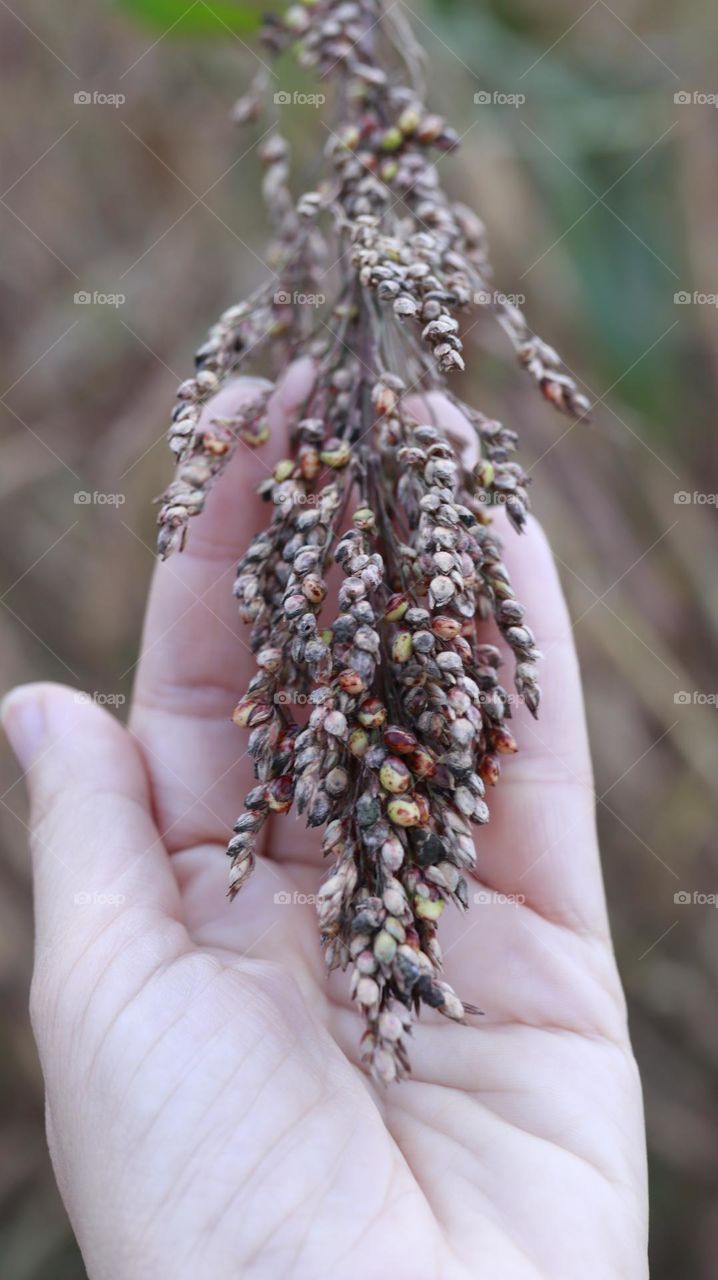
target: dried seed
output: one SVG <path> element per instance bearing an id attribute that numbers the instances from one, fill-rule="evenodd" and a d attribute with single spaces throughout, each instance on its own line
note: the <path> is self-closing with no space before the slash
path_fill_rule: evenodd
<path id="1" fill-rule="evenodd" d="M 338 684 L 343 691 L 353 696 L 357 696 L 366 691 L 366 686 L 364 682 L 357 672 L 348 668 L 341 672 L 338 678 Z"/>
<path id="2" fill-rule="evenodd" d="M 292 805 L 294 782 L 292 775 L 283 775 L 270 783 L 267 790 L 267 796 L 269 807 L 273 812 L 280 813 L 288 812 Z"/>
<path id="3" fill-rule="evenodd" d="M 394 662 L 401 663 L 407 663 L 411 657 L 413 650 L 412 634 L 408 631 L 399 631 L 393 640 L 391 647 L 391 655 Z"/>
<path id="4" fill-rule="evenodd" d="M 393 824 L 402 827 L 410 827 L 419 826 L 421 819 L 421 813 L 419 805 L 413 800 L 409 798 L 402 798 L 390 801 L 387 807 L 387 813 L 390 820 Z"/>
<path id="5" fill-rule="evenodd" d="M 270 720 L 273 715 L 273 710 L 268 704 L 252 699 L 243 699 L 234 710 L 232 718 L 235 724 L 239 727 L 244 728 L 248 727 L 253 728 Z"/>
<path id="6" fill-rule="evenodd" d="M 373 953 L 377 960 L 383 965 L 388 966 L 393 962 L 397 949 L 397 942 L 388 931 L 382 930 L 375 936 L 373 947 Z"/>
<path id="7" fill-rule="evenodd" d="M 512 734 L 501 725 L 495 725 L 492 729 L 491 733 L 492 743 L 495 751 L 501 754 L 509 754 L 514 753 L 519 749 L 515 739 Z"/>
<path id="8" fill-rule="evenodd" d="M 389 755 L 382 765 L 379 772 L 380 782 L 385 790 L 394 794 L 399 794 L 408 790 L 412 783 L 412 775 L 408 767 L 399 757 Z"/>
<path id="9" fill-rule="evenodd" d="M 385 621 L 390 622 L 396 622 L 402 619 L 406 613 L 410 603 L 408 595 L 402 594 L 396 594 L 390 597 L 385 609 L 384 616 Z"/>
<path id="10" fill-rule="evenodd" d="M 365 728 L 372 728 L 381 726 L 386 721 L 386 709 L 381 701 L 376 698 L 372 697 L 365 700 L 360 706 L 357 714 L 360 722 Z"/>
<path id="11" fill-rule="evenodd" d="M 447 577 L 443 575 L 438 575 L 432 579 L 429 591 L 432 607 L 440 607 L 452 599 L 455 593 L 455 587 L 453 582 Z"/>
<path id="12" fill-rule="evenodd" d="M 356 998 L 359 1004 L 368 1009 L 373 1008 L 378 1005 L 380 993 L 380 989 L 376 981 L 372 978 L 362 976 L 358 982 L 356 992 Z"/>
<path id="13" fill-rule="evenodd" d="M 347 772 L 344 768 L 336 767 L 329 771 L 324 781 L 324 786 L 328 794 L 333 797 L 337 797 L 342 795 L 346 791 L 349 784 L 349 777 Z"/>
<path id="14" fill-rule="evenodd" d="M 445 909 L 445 902 L 440 898 L 427 898 L 416 896 L 414 903 L 414 910 L 416 915 L 421 919 L 433 921 L 437 921 Z"/>
<path id="15" fill-rule="evenodd" d="M 365 755 L 369 745 L 369 738 L 365 730 L 361 728 L 357 728 L 350 733 L 347 744 L 350 752 L 355 758 L 360 759 Z"/>
<path id="16" fill-rule="evenodd" d="M 348 729 L 347 718 L 339 711 L 335 710 L 329 712 L 324 720 L 323 727 L 326 733 L 338 738 L 344 739 L 347 735 Z"/>
<path id="17" fill-rule="evenodd" d="M 302 591 L 309 602 L 313 604 L 321 604 L 327 593 L 327 585 L 317 574 L 310 573 L 302 580 Z"/>
<path id="18" fill-rule="evenodd" d="M 408 731 L 397 725 L 388 725 L 384 730 L 383 736 L 385 744 L 390 751 L 401 755 L 405 754 L 409 754 L 416 750 L 418 745 L 416 737 Z"/>
<path id="19" fill-rule="evenodd" d="M 392 836 L 381 845 L 381 856 L 382 862 L 388 871 L 393 873 L 399 870 L 403 863 L 405 854 L 404 847 L 399 839 L 394 836 Z"/>
<path id="20" fill-rule="evenodd" d="M 341 469 L 345 467 L 349 461 L 351 456 L 351 449 L 348 443 L 339 439 L 334 439 L 327 442 L 326 446 L 320 453 L 320 459 L 323 464 L 334 469 Z"/>

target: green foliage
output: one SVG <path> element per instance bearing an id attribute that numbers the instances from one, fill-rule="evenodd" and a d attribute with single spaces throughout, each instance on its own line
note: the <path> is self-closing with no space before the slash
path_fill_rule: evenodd
<path id="1" fill-rule="evenodd" d="M 509 0 L 492 0 L 472 8 L 466 0 L 430 0 L 442 41 L 461 60 L 456 70 L 465 81 L 464 102 L 471 103 L 472 88 L 524 92 L 527 100 L 521 111 L 494 109 L 486 124 L 520 161 L 537 201 L 535 226 L 547 225 L 528 254 L 527 265 L 538 259 L 536 275 L 529 276 L 529 321 L 533 313 L 532 297 L 553 271 L 572 282 L 584 330 L 583 345 L 591 343 L 599 390 L 620 380 L 621 399 L 646 415 L 651 431 L 668 435 L 677 416 L 684 418 L 692 393 L 679 373 L 683 352 L 674 338 L 645 353 L 653 337 L 658 339 L 678 318 L 672 296 L 691 279 L 681 252 L 681 189 L 675 178 L 675 133 L 662 146 L 657 144 L 676 118 L 671 75 L 632 34 L 614 45 L 618 20 L 599 6 L 593 28 L 585 26 L 583 41 L 559 41 L 563 28 L 555 13 Z M 455 108 L 454 121 L 462 133 L 471 123 L 470 106 L 461 120 Z M 443 54 L 423 29 L 420 34 L 437 58 Z M 558 345 L 571 360 L 571 346 L 565 340 Z"/>
<path id="2" fill-rule="evenodd" d="M 201 0 L 188 4 L 187 0 L 114 0 L 119 7 L 158 30 L 178 35 L 215 36 L 227 37 L 228 33 L 253 33 L 259 28 L 263 7 L 260 0 L 244 0 L 240 3 L 234 3 L 230 0 L 211 0 L 211 4 Z"/>

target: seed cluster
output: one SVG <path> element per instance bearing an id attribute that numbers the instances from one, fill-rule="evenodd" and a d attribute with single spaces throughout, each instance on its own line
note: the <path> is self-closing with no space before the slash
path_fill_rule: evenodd
<path id="1" fill-rule="evenodd" d="M 289 451 L 259 488 L 272 516 L 240 560 L 235 588 L 241 618 L 248 624 L 257 670 L 233 714 L 236 725 L 248 731 L 256 778 L 229 842 L 231 895 L 237 893 L 252 871 L 264 823 L 292 809 L 323 834 L 321 847 L 332 868 L 317 894 L 319 926 L 329 968 L 350 969 L 351 995 L 365 1023 L 361 1054 L 374 1078 L 388 1085 L 408 1072 L 407 1040 L 422 1003 L 459 1023 L 474 1010 L 444 981 L 437 923 L 447 903 L 467 908 L 476 829 L 488 822 L 487 790 L 499 781 L 502 758 L 518 749 L 509 727 L 514 695 L 536 716 L 540 700 L 535 639 L 513 590 L 492 523 L 491 508 L 501 503 L 517 532 L 527 523 L 527 477 L 514 458 L 517 435 L 449 393 L 444 377 L 464 368 L 460 316 L 489 304 L 540 391 L 559 408 L 580 418 L 589 407 L 551 349 L 530 332 L 522 313 L 493 293 L 483 228 L 473 213 L 450 200 L 439 183 L 434 155 L 457 147 L 455 132 L 422 105 L 414 46 L 397 18 L 377 0 L 312 0 L 266 22 L 265 43 L 276 54 L 291 46 L 302 64 L 336 85 L 324 178 L 316 190 L 291 197 L 288 143 L 275 131 L 262 143 L 263 187 L 275 235 L 270 255 L 276 278 L 246 302 L 225 312 L 198 353 L 196 376 L 181 385 L 169 435 L 178 470 L 161 506 L 159 545 L 163 556 L 184 545 L 189 517 L 202 509 L 210 488 L 236 449 L 260 447 L 267 439 L 271 378 L 233 418 L 213 418 L 202 409 L 229 376 L 246 367 L 271 375 L 299 356 L 312 357 L 314 386 L 291 426 Z M 439 423 L 411 409 L 417 398 L 439 388 L 453 400 L 475 433 L 477 461 L 468 462 Z M 500 683 L 501 651 L 489 640 L 493 624 L 515 659 L 513 696 Z M 258 81 L 234 111 L 244 125 L 260 116 L 263 85 Z M 331 296 L 324 312 L 300 299 L 321 293 Z M 333 565 L 341 572 L 337 589 L 329 581 Z"/>

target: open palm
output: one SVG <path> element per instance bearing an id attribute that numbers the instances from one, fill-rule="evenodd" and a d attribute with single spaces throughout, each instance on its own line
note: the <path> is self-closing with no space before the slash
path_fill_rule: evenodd
<path id="1" fill-rule="evenodd" d="M 267 464 L 244 451 L 193 528 L 188 551 L 156 570 L 130 734 L 98 708 L 55 686 L 30 686 L 10 696 L 5 723 L 28 774 L 32 798 L 38 938 L 33 1014 L 47 1085 L 49 1137 L 56 1173 L 91 1279 L 318 1280 L 329 1277 L 411 1280 L 584 1280 L 645 1277 L 645 1159 L 640 1092 L 605 915 L 593 814 L 593 793 L 577 665 L 566 611 L 547 544 L 535 524 L 508 562 L 545 654 L 545 709 L 537 726 L 519 710 L 516 731 L 521 747 L 493 797 L 491 824 L 481 831 L 471 911 L 441 920 L 448 981 L 486 1012 L 465 1028 L 428 1014 L 411 1039 L 412 1078 L 383 1091 L 372 1086 L 356 1062 L 361 1027 L 342 974 L 326 977 L 312 901 L 323 873 L 319 840 L 292 817 L 275 820 L 253 877 L 232 906 L 226 901 L 225 839 L 252 775 L 242 736 L 228 717 L 252 664 L 230 594 L 233 560 L 263 517 L 249 493 Z M 271 405 L 278 457 L 285 412 L 305 394 L 301 369 L 283 386 Z"/>

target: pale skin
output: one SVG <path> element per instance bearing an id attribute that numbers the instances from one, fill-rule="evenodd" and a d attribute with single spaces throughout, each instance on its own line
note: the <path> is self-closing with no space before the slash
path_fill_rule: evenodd
<path id="1" fill-rule="evenodd" d="M 341 1275 L 344 1280 L 642 1280 L 647 1275 L 645 1146 L 640 1088 L 607 922 L 594 821 L 594 797 L 579 675 L 570 624 L 547 542 L 535 522 L 522 540 L 506 530 L 506 558 L 542 649 L 544 702 L 537 725 L 521 707 L 513 719 L 521 754 L 510 759 L 490 800 L 491 823 L 480 830 L 470 896 L 483 895 L 465 916 L 448 907 L 440 923 L 448 981 L 485 1014 L 462 1027 L 436 1015 L 422 1016 L 410 1043 L 413 1078 L 384 1090 L 372 1085 L 357 1062 L 361 1022 L 348 997 L 348 975 L 325 976 L 311 895 L 325 873 L 318 839 L 291 817 L 273 822 L 254 875 L 233 905 L 226 900 L 225 840 L 252 779 L 243 733 L 230 723 L 231 708 L 253 669 L 230 589 L 237 555 L 268 514 L 250 495 L 267 463 L 242 450 L 192 528 L 188 549 L 155 570 L 129 731 L 103 709 L 56 685 L 24 686 L 5 700 L 3 718 L 29 784 L 37 931 L 32 1013 L 46 1084 L 48 1138 L 56 1175 L 91 1280 L 316 1280 Z M 310 370 L 295 369 L 272 401 L 273 438 L 265 459 L 282 456 L 285 414 L 305 396 Z M 244 385 L 223 392 L 223 403 L 250 394 Z"/>

